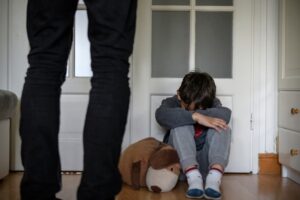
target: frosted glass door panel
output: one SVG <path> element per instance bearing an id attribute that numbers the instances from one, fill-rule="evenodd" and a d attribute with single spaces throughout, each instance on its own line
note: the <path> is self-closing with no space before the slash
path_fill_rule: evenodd
<path id="1" fill-rule="evenodd" d="M 162 11 L 154 11 L 152 15 L 152 69 L 152 77 L 175 77 L 179 78 L 184 76 L 188 72 L 189 68 L 188 64 L 189 58 L 189 32 L 190 28 L 189 23 L 189 12 L 179 11 L 174 12 Z"/>
<path id="2" fill-rule="evenodd" d="M 90 54 L 90 45 L 87 34 L 88 22 L 87 16 L 87 12 L 84 10 L 79 10 L 76 12 L 75 21 L 75 51 L 75 77 L 91 77 L 92 75 L 90 64 L 91 63 Z"/>
<path id="3" fill-rule="evenodd" d="M 202 5 L 217 6 L 232 6 L 233 4 L 233 0 L 196 0 L 196 5 Z"/>
<path id="4" fill-rule="evenodd" d="M 196 69 L 211 74 L 215 78 L 232 78 L 232 17 L 233 17 L 231 12 L 197 12 L 196 17 Z"/>
<path id="5" fill-rule="evenodd" d="M 153 5 L 188 5 L 190 4 L 190 0 L 153 0 Z"/>

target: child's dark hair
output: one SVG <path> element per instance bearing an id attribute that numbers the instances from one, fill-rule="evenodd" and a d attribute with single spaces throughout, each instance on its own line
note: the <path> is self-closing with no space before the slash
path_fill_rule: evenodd
<path id="1" fill-rule="evenodd" d="M 201 107 L 204 109 L 211 107 L 212 107 L 216 94 L 216 87 L 215 83 L 213 79 L 208 73 L 202 72 L 190 72 L 184 76 L 183 80 L 179 89 L 178 88 L 178 93 L 180 97 L 183 102 L 189 105 L 193 102 L 195 102 L 196 109 Z"/>

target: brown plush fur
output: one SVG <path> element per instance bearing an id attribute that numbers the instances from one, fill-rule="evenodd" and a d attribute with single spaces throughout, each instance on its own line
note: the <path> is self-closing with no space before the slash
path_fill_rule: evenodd
<path id="1" fill-rule="evenodd" d="M 152 168 L 155 169 L 162 169 L 170 165 L 177 163 L 179 163 L 179 159 L 176 150 L 172 149 L 163 149 L 153 153 L 153 154 L 150 159 L 150 166 L 154 167 Z"/>
<path id="2" fill-rule="evenodd" d="M 135 143 L 131 145 L 122 153 L 119 164 L 119 169 L 122 176 L 123 181 L 129 185 L 136 189 L 146 186 L 146 174 L 151 162 L 151 166 L 156 169 L 166 168 L 171 165 L 179 162 L 177 152 L 170 146 L 163 143 L 159 141 L 154 138 L 149 137 Z"/>

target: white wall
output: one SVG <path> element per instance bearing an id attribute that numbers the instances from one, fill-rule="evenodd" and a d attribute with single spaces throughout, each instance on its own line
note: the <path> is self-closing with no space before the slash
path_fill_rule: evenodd
<path id="1" fill-rule="evenodd" d="M 26 70 L 28 66 L 27 55 L 29 50 L 29 46 L 27 38 L 26 27 L 26 16 L 27 0 L 9 0 L 9 9 L 8 7 L 9 15 L 8 23 L 9 25 L 8 29 L 9 33 L 8 54 L 8 89 L 16 94 L 20 98 L 25 76 Z M 19 119 L 17 118 L 12 121 L 12 128 L 14 131 L 11 137 L 11 170 L 23 170 L 20 156 L 20 140 L 18 128 L 19 124 Z"/>
<path id="2" fill-rule="evenodd" d="M 8 47 L 8 0 L 0 0 L 0 30 L 1 28 L 0 35 L 0 89 L 7 89 L 8 86 L 7 81 L 8 58 L 8 53 L 7 55 Z"/>
<path id="3" fill-rule="evenodd" d="M 9 89 L 16 93 L 20 97 L 24 81 L 26 70 L 28 66 L 27 55 L 29 50 L 29 46 L 27 38 L 26 27 L 26 16 L 27 0 L 9 0 L 9 42 L 8 61 L 9 59 L 8 68 L 8 77 Z"/>

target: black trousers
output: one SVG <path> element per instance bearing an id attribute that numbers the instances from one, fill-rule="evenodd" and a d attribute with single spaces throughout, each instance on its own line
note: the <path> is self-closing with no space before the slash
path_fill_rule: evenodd
<path id="1" fill-rule="evenodd" d="M 101 200 L 112 199 L 121 190 L 121 178 L 117 168 L 127 116 L 130 92 L 128 81 L 128 70 L 129 66 L 128 59 L 132 52 L 135 29 L 135 24 L 137 0 L 85 0 L 89 21 L 88 34 L 91 45 L 91 55 L 93 76 L 91 80 L 92 89 L 90 95 L 83 134 L 84 152 L 84 169 L 77 195 L 78 200 Z M 22 142 L 21 153 L 24 169 L 24 175 L 21 182 L 21 196 L 23 200 L 34 200 L 55 199 L 55 195 L 61 188 L 60 161 L 58 147 L 58 137 L 60 118 L 60 104 L 61 86 L 65 80 L 67 61 L 72 41 L 74 18 L 77 6 L 78 0 L 29 0 L 27 11 L 27 29 L 30 46 L 30 51 L 28 57 L 29 64 L 21 99 L 21 110 L 20 133 Z"/>

